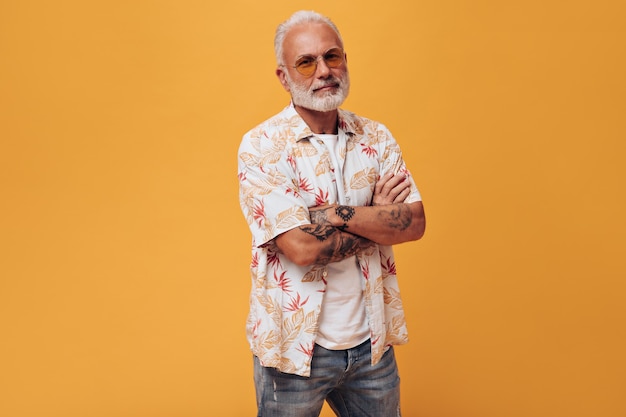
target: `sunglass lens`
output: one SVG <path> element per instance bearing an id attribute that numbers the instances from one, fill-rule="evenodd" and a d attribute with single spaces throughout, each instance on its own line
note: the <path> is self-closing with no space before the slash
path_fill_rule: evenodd
<path id="1" fill-rule="evenodd" d="M 329 51 L 324 55 L 324 59 L 326 63 L 328 66 L 333 68 L 337 67 L 341 65 L 343 61 L 343 52 L 338 48 L 334 48 Z"/>
<path id="2" fill-rule="evenodd" d="M 298 72 L 306 76 L 308 76 L 314 73 L 316 68 L 316 60 L 311 57 L 303 57 L 297 61 L 295 66 Z"/>

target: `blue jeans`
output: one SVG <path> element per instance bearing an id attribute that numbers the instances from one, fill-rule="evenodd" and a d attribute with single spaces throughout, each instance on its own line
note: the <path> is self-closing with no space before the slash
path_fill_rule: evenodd
<path id="1" fill-rule="evenodd" d="M 319 417 L 325 399 L 338 417 L 400 417 L 400 401 L 399 378 L 393 348 L 389 348 L 377 365 L 371 366 L 371 343 L 367 341 L 359 346 L 345 350 L 328 350 L 315 344 L 310 378 L 283 373 L 275 369 L 261 366 L 258 358 L 254 357 L 254 374 L 258 411 L 257 417 Z"/>

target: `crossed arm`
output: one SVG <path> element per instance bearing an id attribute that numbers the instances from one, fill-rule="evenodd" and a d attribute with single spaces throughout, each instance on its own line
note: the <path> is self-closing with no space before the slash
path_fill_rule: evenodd
<path id="1" fill-rule="evenodd" d="M 425 220 L 422 202 L 402 203 L 410 193 L 409 184 L 402 175 L 387 174 L 376 183 L 372 206 L 355 206 L 333 205 L 310 208 L 311 224 L 299 226 L 276 237 L 275 244 L 290 260 L 299 265 L 326 264 L 342 260 L 376 244 L 391 245 L 422 238 L 425 227 Z"/>

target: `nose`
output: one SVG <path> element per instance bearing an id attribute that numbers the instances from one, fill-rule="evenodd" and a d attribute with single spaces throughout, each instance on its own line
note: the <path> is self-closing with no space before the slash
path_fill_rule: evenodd
<path id="1" fill-rule="evenodd" d="M 317 58 L 317 62 L 316 75 L 319 78 L 326 78 L 330 73 L 330 69 L 322 56 L 321 56 Z"/>

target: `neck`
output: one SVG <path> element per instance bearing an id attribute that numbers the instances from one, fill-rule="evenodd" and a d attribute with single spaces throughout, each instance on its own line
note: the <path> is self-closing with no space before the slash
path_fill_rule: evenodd
<path id="1" fill-rule="evenodd" d="M 313 132 L 319 134 L 338 134 L 338 111 L 337 109 L 327 112 L 321 112 L 301 107 L 296 105 L 295 108 L 298 113 Z"/>

